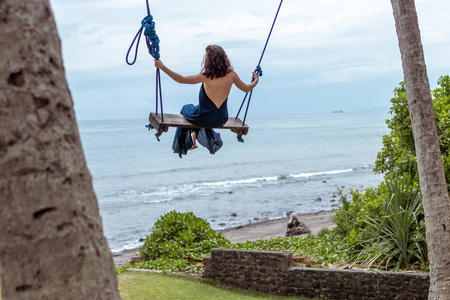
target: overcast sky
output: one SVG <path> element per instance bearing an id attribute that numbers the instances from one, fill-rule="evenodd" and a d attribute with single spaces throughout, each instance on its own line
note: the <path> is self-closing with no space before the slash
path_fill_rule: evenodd
<path id="1" fill-rule="evenodd" d="M 399 50 L 390 0 L 318 0 L 312 1 L 284 0 L 276 25 L 261 65 L 264 74 L 253 94 L 250 114 L 323 113 L 341 109 L 347 112 L 380 109 L 388 110 L 392 91 L 403 78 Z M 128 66 L 125 62 L 125 54 L 146 13 L 145 0 L 51 0 L 63 48 L 64 62 L 78 120 L 130 118 L 147 118 L 149 112 L 155 110 L 155 72 L 153 61 L 142 39 L 136 65 Z M 260 56 L 272 22 L 279 4 L 279 0 L 228 0 L 224 1 L 198 0 L 152 0 L 150 6 L 161 42 L 161 58 L 167 66 L 184 75 L 196 74 L 200 71 L 205 47 L 211 43 L 223 46 L 234 68 L 243 80 L 248 82 Z M 416 0 L 422 39 L 431 87 L 435 87 L 438 76 L 450 74 L 450 0 Z M 174 83 L 168 76 L 162 75 L 164 112 L 178 113 L 184 103 L 197 103 L 199 85 L 190 86 Z M 242 100 L 244 94 L 233 87 L 229 102 L 230 115 L 234 115 Z"/>

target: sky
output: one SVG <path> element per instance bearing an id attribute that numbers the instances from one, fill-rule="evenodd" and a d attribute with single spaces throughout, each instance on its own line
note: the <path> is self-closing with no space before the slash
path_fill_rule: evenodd
<path id="1" fill-rule="evenodd" d="M 403 79 L 400 55 L 390 0 L 284 0 L 268 46 L 261 64 L 263 75 L 253 93 L 249 114 L 284 114 L 329 113 L 336 110 L 347 112 L 370 111 L 388 111 L 393 90 Z M 126 119 L 147 118 L 150 111 L 155 111 L 155 71 L 153 59 L 148 53 L 144 40 L 140 43 L 137 61 L 132 67 L 126 64 L 125 55 L 147 12 L 145 0 L 50 0 L 62 43 L 64 64 L 78 120 Z M 156 30 L 161 42 L 161 60 L 171 69 L 183 75 L 192 75 L 200 72 L 206 45 L 217 44 L 225 49 L 233 67 L 243 81 L 251 82 L 251 74 L 258 62 L 279 4 L 279 0 L 232 0 L 222 1 L 200 0 L 150 0 L 150 8 L 156 24 Z M 415 0 L 431 88 L 435 87 L 440 76 L 450 74 L 450 0 Z M 167 75 L 162 74 L 162 87 L 165 113 L 178 113 L 185 103 L 198 103 L 199 85 L 183 85 L 173 82 Z M 235 115 L 245 94 L 233 87 L 229 100 L 230 115 Z"/>

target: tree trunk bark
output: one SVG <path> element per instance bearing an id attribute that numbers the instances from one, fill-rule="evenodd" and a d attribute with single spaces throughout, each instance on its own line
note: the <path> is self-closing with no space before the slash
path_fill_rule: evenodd
<path id="1" fill-rule="evenodd" d="M 90 174 L 87 168 L 74 115 L 72 99 L 65 79 L 60 43 L 50 5 L 48 0 L 0 0 L 0 184 L 0 263 L 2 299 L 120 299 L 112 256 L 103 233 L 102 224 Z"/>
<path id="2" fill-rule="evenodd" d="M 450 203 L 438 140 L 431 94 L 420 35 L 417 15 L 414 0 L 391 0 L 393 9 L 402 60 L 403 69 L 416 151 L 419 176 L 425 214 L 426 232 L 430 264 L 430 284 L 429 299 L 450 299 Z"/>

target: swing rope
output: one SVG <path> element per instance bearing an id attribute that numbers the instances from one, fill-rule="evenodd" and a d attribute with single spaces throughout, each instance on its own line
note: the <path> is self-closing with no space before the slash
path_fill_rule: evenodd
<path id="1" fill-rule="evenodd" d="M 147 12 L 147 16 L 143 18 L 141 22 L 141 26 L 134 38 L 127 52 L 126 61 L 128 65 L 132 65 L 136 62 L 137 58 L 138 50 L 142 31 L 145 37 L 147 47 L 150 55 L 154 58 L 158 60 L 160 57 L 160 49 L 159 45 L 160 41 L 155 29 L 155 23 L 151 14 L 148 0 L 146 0 Z M 158 114 L 158 99 L 161 109 L 161 118 L 164 123 L 163 108 L 162 95 L 161 82 L 160 69 L 156 68 L 156 114 Z M 135 42 L 136 42 L 136 48 L 134 53 L 134 57 L 133 61 L 129 62 L 129 55 Z M 157 137 L 159 141 L 159 135 L 157 133 Z"/>
<path id="2" fill-rule="evenodd" d="M 256 67 L 254 72 L 261 76 L 263 75 L 262 70 L 260 65 L 262 61 L 264 55 L 270 38 L 275 24 L 282 4 L 284 0 L 281 0 L 279 5 L 275 16 L 268 36 L 265 44 L 260 58 L 257 66 Z M 253 90 L 248 93 L 247 92 L 243 100 L 236 116 L 236 120 L 237 119 L 239 115 L 246 100 L 247 96 L 249 96 L 243 120 L 242 126 L 246 125 L 245 124 L 246 119 L 251 99 L 253 91 Z M 254 81 L 252 78 L 252 82 Z"/>

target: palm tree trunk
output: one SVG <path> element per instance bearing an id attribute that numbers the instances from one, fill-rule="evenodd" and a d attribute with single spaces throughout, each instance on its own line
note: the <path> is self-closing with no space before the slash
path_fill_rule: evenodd
<path id="1" fill-rule="evenodd" d="M 427 243 L 429 252 L 430 268 L 430 284 L 429 299 L 450 299 L 450 204 L 439 145 L 435 122 L 432 100 L 421 40 L 416 10 L 414 0 L 391 0 L 395 19 L 404 75 L 416 151 L 418 168 L 425 215 Z"/>
<path id="2" fill-rule="evenodd" d="M 63 66 L 60 43 L 50 5 L 48 0 L 0 0 L 0 189 L 0 268 L 2 299 L 120 299 L 112 256 L 103 233 L 102 224 L 90 174 L 87 169 Z"/>

